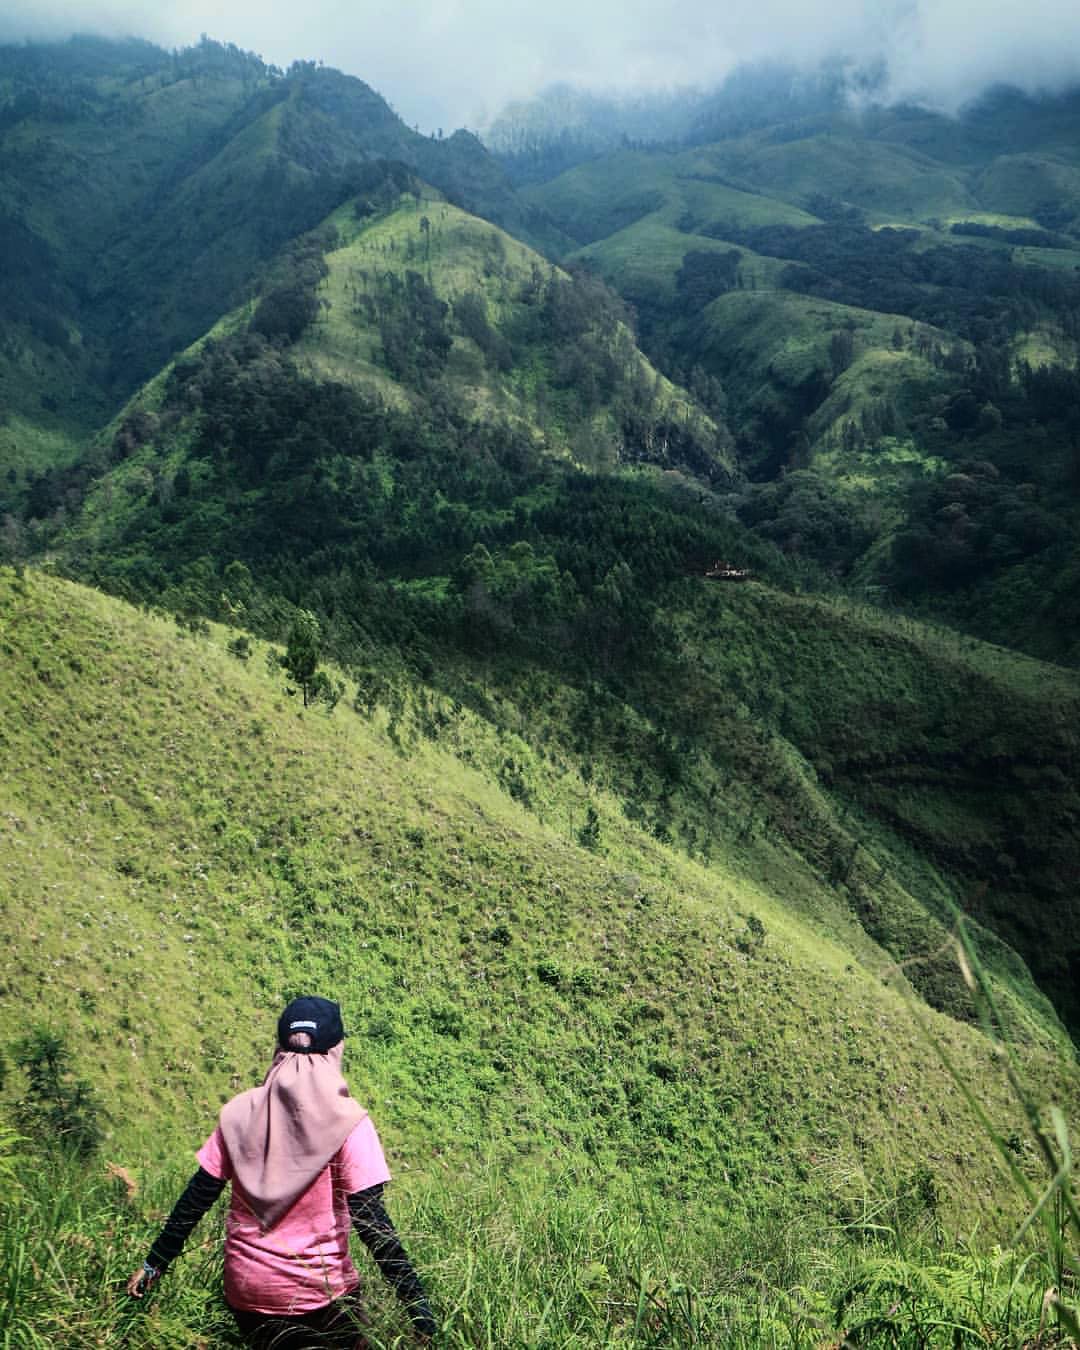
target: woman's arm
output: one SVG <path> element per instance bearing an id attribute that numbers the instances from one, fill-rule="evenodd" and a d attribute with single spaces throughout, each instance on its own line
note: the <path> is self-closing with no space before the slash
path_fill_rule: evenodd
<path id="1" fill-rule="evenodd" d="M 420 1280 L 410 1262 L 392 1222 L 382 1202 L 383 1185 L 379 1184 L 347 1196 L 347 1201 L 354 1229 L 371 1254 L 383 1275 L 391 1285 L 408 1312 L 417 1333 L 426 1338 L 434 1337 L 437 1327 Z"/>
<path id="2" fill-rule="evenodd" d="M 133 1274 L 127 1285 L 128 1293 L 135 1297 L 141 1297 L 180 1253 L 191 1232 L 221 1194 L 226 1182 L 213 1176 L 200 1166 L 175 1205 L 159 1235 L 152 1246 L 144 1266 Z"/>

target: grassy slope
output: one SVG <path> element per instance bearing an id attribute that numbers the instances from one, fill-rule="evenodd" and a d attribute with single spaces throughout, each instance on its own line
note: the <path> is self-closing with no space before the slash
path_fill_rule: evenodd
<path id="1" fill-rule="evenodd" d="M 666 820 L 676 840 L 693 856 L 740 856 L 748 838 L 775 838 L 792 847 L 826 884 L 802 907 L 796 885 L 791 900 L 852 948 L 851 923 L 860 924 L 900 960 L 944 945 L 952 905 L 963 905 L 1022 950 L 1062 1012 L 1075 1007 L 1065 963 L 1075 962 L 1075 911 L 1069 879 L 1077 867 L 1070 821 L 1077 805 L 1071 724 L 1080 691 L 1072 675 L 962 638 L 884 617 L 875 610 L 782 595 L 753 583 L 736 588 L 693 585 L 669 599 L 670 624 L 682 658 L 659 676 L 642 670 L 632 686 L 630 702 L 656 719 L 652 732 L 614 716 L 606 735 L 594 731 L 577 749 L 593 758 L 593 781 L 603 782 L 631 816 L 657 828 Z M 1044 1016 L 1045 1001 L 1006 949 L 990 943 L 987 954 L 1022 1023 Z M 949 972 L 935 960 L 921 966 L 912 978 L 941 1005 L 963 1009 L 949 988 Z M 554 728 L 532 733 L 572 748 L 583 714 L 574 706 L 551 714 Z M 655 748 L 659 726 L 679 751 L 674 769 Z"/>
<path id="2" fill-rule="evenodd" d="M 498 331 L 511 321 L 520 290 L 536 268 L 549 273 L 549 265 L 530 248 L 434 194 L 418 200 L 407 198 L 401 208 L 374 224 L 357 222 L 349 204 L 331 216 L 342 244 L 326 258 L 330 272 L 319 293 L 324 303 L 323 316 L 294 349 L 298 361 L 318 376 L 369 386 L 397 402 L 409 402 L 413 394 L 393 381 L 378 363 L 378 332 L 357 312 L 354 302 L 373 274 L 403 276 L 409 269 L 420 271 L 439 297 L 450 304 L 468 292 L 482 296 L 492 328 Z M 534 426 L 534 434 L 545 435 L 538 427 L 537 385 L 546 383 L 546 371 L 536 366 L 515 368 L 502 375 L 485 365 L 473 341 L 459 335 L 449 362 L 448 381 L 469 415 L 485 417 L 497 416 Z M 658 410 L 678 419 L 703 416 L 682 391 L 658 373 L 636 350 L 631 357 L 645 379 L 658 388 Z M 565 454 L 576 428 L 556 425 L 545 430 L 552 449 Z M 591 419 L 597 429 L 608 421 L 604 410 Z M 618 335 L 630 351 L 633 338 L 623 328 Z"/>
<path id="3" fill-rule="evenodd" d="M 536 274 L 557 275 L 539 254 L 492 225 L 452 205 L 430 187 L 417 198 L 406 194 L 398 208 L 374 219 L 357 220 L 351 201 L 333 213 L 326 223 L 335 228 L 339 245 L 326 256 L 328 274 L 319 287 L 320 317 L 290 349 L 290 355 L 305 374 L 354 386 L 397 407 L 422 407 L 431 390 L 421 391 L 396 379 L 382 359 L 378 325 L 358 305 L 380 279 L 404 279 L 406 272 L 420 272 L 439 298 L 450 305 L 467 292 L 482 298 L 492 330 L 508 329 L 520 309 L 519 291 Z M 603 403 L 584 416 L 573 398 L 574 386 L 555 388 L 550 352 L 528 351 L 526 360 L 501 371 L 485 360 L 473 341 L 458 332 L 439 386 L 463 417 L 524 425 L 540 445 L 560 457 L 575 455 L 595 439 L 618 447 L 621 435 L 611 406 Z M 123 524 L 128 504 L 118 490 L 168 466 L 173 472 L 183 461 L 195 425 L 189 416 L 164 444 L 149 444 L 117 467 L 92 491 L 77 532 L 94 536 Z M 716 425 L 682 390 L 656 371 L 636 346 L 630 331 L 620 324 L 606 337 L 618 346 L 624 381 L 633 371 L 656 393 L 653 415 L 699 425 L 706 437 L 713 439 Z M 137 408 L 158 413 L 171 365 L 142 388 L 101 434 L 107 444 L 124 418 Z M 250 303 L 225 316 L 184 354 L 195 355 L 209 338 L 240 331 L 252 315 Z M 730 444 L 715 436 L 715 461 L 733 469 Z"/>
<path id="4" fill-rule="evenodd" d="M 869 451 L 846 446 L 843 433 L 849 424 L 857 427 L 863 411 L 888 402 L 902 418 L 948 388 L 948 381 L 916 348 L 916 338 L 950 344 L 946 335 L 905 318 L 778 290 L 734 291 L 715 300 L 702 314 L 700 351 L 708 365 L 725 371 L 725 381 L 746 415 L 761 415 L 819 372 L 830 370 L 830 343 L 836 333 L 852 334 L 853 362 L 832 382 L 828 395 L 806 422 L 809 455 L 815 468 L 829 477 L 842 492 L 857 491 L 877 498 L 886 512 L 896 512 L 901 490 L 912 478 L 934 470 L 937 465 L 909 441 L 898 442 L 890 449 L 877 444 Z"/>
<path id="5" fill-rule="evenodd" d="M 515 290 L 529 278 L 532 267 L 544 264 L 538 254 L 496 228 L 447 203 L 430 189 L 427 196 L 403 198 L 400 207 L 373 223 L 357 221 L 349 203 L 330 218 L 339 235 L 339 246 L 326 257 L 329 274 L 319 289 L 324 312 L 293 349 L 298 362 L 316 376 L 368 387 L 401 405 L 409 404 L 416 395 L 395 379 L 379 361 L 378 330 L 359 311 L 355 303 L 375 273 L 403 278 L 408 270 L 421 272 L 440 298 L 450 303 L 468 291 L 478 291 L 487 303 L 489 318 L 497 322 Z M 497 392 L 492 383 L 498 377 L 461 354 L 480 355 L 472 342 L 459 336 L 451 368 L 460 371 L 459 390 L 468 401 L 489 408 L 509 396 L 508 388 Z M 429 220 L 430 232 L 422 230 L 420 220 Z"/>
<path id="6" fill-rule="evenodd" d="M 665 219 L 667 212 L 656 212 L 599 242 L 577 251 L 574 257 L 587 262 L 633 302 L 673 303 L 676 298 L 676 279 L 687 253 L 694 250 L 726 253 L 732 247 L 725 242 L 679 231 Z M 744 253 L 743 275 L 751 261 L 767 267 L 772 261 Z"/>
<path id="7" fill-rule="evenodd" d="M 930 158 L 840 130 L 776 144 L 768 132 L 749 137 L 731 147 L 716 147 L 713 154 L 718 169 L 782 200 L 799 203 L 810 194 L 822 193 L 841 201 L 858 203 L 876 219 L 917 221 L 967 209 L 976 204 L 962 174 L 938 165 Z"/>
<path id="8" fill-rule="evenodd" d="M 48 1005 L 83 1067 L 99 1075 L 114 1106 L 115 1148 L 133 1150 L 149 1142 L 126 1108 L 150 1103 L 146 1127 L 170 1146 L 199 1128 L 224 1093 L 259 1070 L 271 1011 L 288 992 L 309 984 L 337 990 L 361 1036 L 364 1090 L 419 1158 L 435 1150 L 464 1156 L 484 1139 L 502 1156 L 587 1148 L 640 1167 L 654 1148 L 677 1175 L 712 1176 L 727 1163 L 771 1168 L 815 1150 L 878 1170 L 902 1153 L 933 1154 L 951 1185 L 958 1162 L 943 1144 L 944 1130 L 969 1167 L 980 1169 L 966 1115 L 934 1069 L 905 999 L 721 858 L 708 868 L 693 865 L 604 811 L 606 856 L 581 850 L 569 832 L 581 794 L 563 781 L 542 820 L 516 806 L 485 774 L 498 749 L 464 716 L 452 735 L 471 750 L 475 769 L 435 743 L 396 747 L 383 728 L 342 709 L 332 718 L 299 710 L 256 658 L 247 668 L 224 654 L 222 637 L 201 641 L 88 591 L 33 575 L 25 583 L 3 577 L 5 808 L 5 923 L 15 954 L 7 972 L 6 1031 L 16 1033 L 26 997 Z M 931 1023 L 979 1080 L 994 1111 L 1005 1110 L 999 1086 L 979 1073 L 979 1036 L 935 1016 Z M 762 919 L 767 937 L 749 957 L 737 949 L 749 913 Z M 837 1120 L 832 1108 L 839 1091 L 864 1103 L 858 1119 Z M 632 1125 L 630 1087 L 642 1094 L 646 1114 Z M 228 1045 L 217 1034 L 223 1018 L 236 1028 Z M 544 960 L 557 974 L 536 978 Z"/>
<path id="9" fill-rule="evenodd" d="M 945 173 L 945 186 L 927 175 L 925 156 L 869 141 L 854 142 L 825 136 L 777 147 L 754 138 L 676 155 L 643 152 L 605 157 L 573 169 L 552 182 L 527 190 L 572 235 L 593 240 L 576 253 L 633 303 L 678 312 L 677 274 L 689 250 L 726 251 L 731 244 L 693 231 L 704 226 L 821 223 L 796 205 L 815 192 L 865 204 L 872 218 L 902 224 L 953 210 L 957 219 L 970 217 L 968 193 L 957 186 L 955 170 Z M 899 360 L 891 345 L 897 327 L 912 337 L 910 320 L 795 295 L 777 288 L 784 262 L 742 250 L 738 293 L 719 298 L 707 311 L 696 350 L 707 368 L 718 375 L 746 415 L 769 407 L 791 387 L 829 365 L 829 341 L 835 331 L 852 330 L 861 359 L 848 370 L 808 430 L 816 464 L 845 491 L 857 486 L 889 503 L 925 462 L 906 445 L 890 458 L 842 450 L 843 427 L 875 400 L 890 399 L 902 412 L 905 404 L 919 403 L 942 382 L 923 359 L 909 351 Z M 735 182 L 756 188 L 754 193 L 731 186 Z"/>
<path id="10" fill-rule="evenodd" d="M 765 814 L 791 818 L 786 837 L 822 876 L 834 871 L 860 834 L 876 861 L 859 880 L 863 892 L 887 853 L 913 849 L 942 866 L 929 886 L 934 902 L 918 890 L 927 880 L 876 883 L 849 903 L 861 923 L 901 959 L 945 938 L 932 923 L 948 912 L 944 896 L 959 900 L 986 881 L 991 895 L 979 910 L 1028 952 L 1045 950 L 1035 934 L 1018 932 L 1008 914 L 1033 908 L 1038 929 L 1065 901 L 1061 869 L 1072 866 L 1064 825 L 1060 841 L 1038 839 L 1028 807 L 1016 802 L 1026 857 L 1041 860 L 1034 890 L 995 859 L 1015 859 L 1012 784 L 993 767 L 994 793 L 978 804 L 979 786 L 988 776 L 976 748 L 984 729 L 976 716 L 949 717 L 938 699 L 967 701 L 977 689 L 961 641 L 944 664 L 912 642 L 884 643 L 883 650 L 905 653 L 899 665 L 882 664 L 874 624 L 821 622 L 815 608 L 785 614 L 781 627 L 814 632 L 812 659 L 799 652 L 795 676 L 785 672 L 789 655 L 763 636 L 777 632 L 775 599 L 766 599 L 752 618 L 754 587 L 725 601 L 722 619 L 699 605 L 684 640 L 701 667 L 670 689 L 668 669 L 642 669 L 636 702 L 645 730 L 623 723 L 618 745 L 575 747 L 569 730 L 581 713 L 581 691 L 559 703 L 562 718 L 522 710 L 533 752 L 543 758 L 538 729 L 562 744 L 569 763 L 583 754 L 605 756 L 613 799 L 638 811 L 635 772 L 656 769 L 655 797 L 670 795 L 658 746 L 676 723 L 703 767 L 680 791 L 672 829 L 689 853 L 735 841 L 764 777 L 775 776 Z M 865 401 L 934 389 L 935 371 L 911 348 L 907 321 L 797 295 L 739 291 L 720 298 L 708 310 L 709 332 L 730 378 L 763 397 L 778 379 L 793 387 L 829 361 L 829 335 L 854 323 L 854 361 L 836 382 L 821 414 L 816 445 L 845 493 L 881 495 L 937 467 L 903 441 L 875 454 L 842 452 L 836 442 L 845 422 L 859 416 Z M 502 324 L 539 260 L 522 245 L 433 195 L 377 219 L 358 222 L 349 206 L 334 215 L 341 244 L 329 255 L 321 318 L 292 350 L 298 363 L 315 374 L 358 383 L 401 405 L 424 396 L 395 380 L 378 358 L 378 331 L 357 306 L 373 275 L 421 269 L 437 293 L 450 302 L 467 290 L 482 296 L 492 325 Z M 117 466 L 95 491 L 78 536 L 93 549 L 117 537 L 156 476 L 181 464 L 191 429 L 185 421 L 166 446 L 148 445 Z M 536 369 L 494 370 L 459 333 L 442 384 L 468 416 L 519 418 L 542 434 L 534 413 Z M 868 756 L 879 755 L 877 777 L 843 748 L 840 786 L 848 798 L 870 794 L 864 808 L 870 824 L 852 832 L 785 756 L 793 754 L 832 783 L 845 724 L 860 724 Z M 1069 755 L 1048 715 L 1037 715 L 1031 737 L 1019 730 L 1005 739 L 1000 756 L 1024 760 L 1031 740 L 1036 768 L 1069 775 Z M 731 646 L 703 652 L 703 636 L 718 622 L 730 628 Z M 995 691 L 983 701 L 1014 722 L 1014 693 Z M 752 748 L 756 734 L 779 735 L 786 746 L 763 758 Z M 551 448 L 565 454 L 570 440 L 557 422 L 542 427 Z M 699 709 L 710 700 L 723 716 L 704 731 Z M 159 378 L 139 398 L 154 410 L 164 385 Z M 645 818 L 662 832 L 663 812 L 646 802 Z M 1061 1008 L 1062 970 L 1046 968 Z M 865 708 L 889 710 L 879 726 L 866 720 Z M 1068 803 L 1047 798 L 1047 809 L 1056 821 Z M 937 755 L 953 756 L 956 770 L 942 774 Z M 833 673 L 821 685 L 812 677 L 819 664 Z M 918 669 L 924 664 L 938 673 L 927 687 Z M 949 1006 L 935 970 L 935 997 Z M 510 679 L 528 680 L 529 672 L 512 667 Z M 818 828 L 818 838 L 799 819 L 799 811 Z M 1020 1003 L 1033 1000 L 1025 976 Z M 741 353 L 755 354 L 744 370 L 738 364 Z M 891 739 L 898 724 L 911 741 Z M 438 590 L 446 578 L 420 578 Z M 969 802 L 961 822 L 954 802 Z M 753 723 L 740 725 L 738 703 Z M 903 347 L 891 345 L 901 323 Z M 875 830 L 889 837 L 867 845 Z M 918 800 L 933 806 L 919 817 Z M 717 793 L 729 808 L 716 812 Z"/>
<path id="11" fill-rule="evenodd" d="M 977 189 L 982 200 L 993 202 L 997 210 L 1026 214 L 1048 202 L 1060 202 L 1080 216 L 1080 165 L 1063 161 L 1055 154 L 1030 154 L 1002 155 L 988 166 L 977 181 Z"/>
<path id="12" fill-rule="evenodd" d="M 1049 202 L 1071 202 L 1077 170 L 1061 126 L 1044 110 L 1017 118 L 1014 110 L 965 124 L 905 109 L 836 118 L 825 128 L 814 122 L 767 130 L 680 154 L 629 152 L 599 158 L 526 191 L 570 233 L 586 243 L 579 253 L 621 292 L 648 312 L 665 314 L 678 327 L 679 300 L 674 281 L 687 251 L 725 249 L 721 240 L 692 232 L 730 220 L 741 227 L 770 223 L 817 223 L 805 210 L 818 196 L 858 206 L 872 224 L 922 226 L 926 248 L 953 242 L 947 227 L 955 221 L 973 221 L 1013 228 L 1035 225 L 1029 213 Z M 744 250 L 738 285 L 757 294 L 725 297 L 715 303 L 696 353 L 732 394 L 733 412 L 751 418 L 788 399 L 792 372 L 802 378 L 814 368 L 828 369 L 827 348 L 832 331 L 853 328 L 862 358 L 846 371 L 807 429 L 809 460 L 843 492 L 872 493 L 886 528 L 895 523 L 903 487 L 935 466 L 908 440 L 871 455 L 844 443 L 844 427 L 883 399 L 903 413 L 946 389 L 950 381 L 909 350 L 898 360 L 889 341 L 897 325 L 910 336 L 910 322 L 837 306 L 808 304 L 777 289 L 782 260 L 759 258 Z M 1055 333 L 1038 328 L 1016 340 L 1017 356 L 1028 360 L 1073 359 L 1072 346 Z M 1070 250 L 1015 249 L 1014 259 L 1072 268 Z M 744 316 L 751 310 L 763 318 L 748 326 Z"/>
<path id="13" fill-rule="evenodd" d="M 828 1279 L 823 1257 L 791 1251 L 792 1236 L 809 1222 L 822 1242 L 892 1188 L 926 1172 L 949 1221 L 1004 1223 L 1017 1207 L 968 1111 L 919 1028 L 928 1025 L 993 1118 L 1011 1129 L 1016 1113 L 980 1033 L 914 1006 L 896 969 L 838 941 L 843 927 L 820 919 L 836 906 L 820 880 L 774 842 L 699 867 L 626 823 L 602 789 L 591 790 L 604 827 L 601 853 L 583 850 L 574 838 L 589 791 L 552 761 L 541 809 L 525 812 L 495 781 L 513 741 L 448 705 L 442 731 L 419 736 L 405 719 L 302 712 L 265 668 L 261 643 L 246 667 L 224 652 L 224 630 L 204 640 L 70 583 L 0 574 L 4 780 L 0 802 L 1 929 L 9 950 L 0 1020 L 8 1044 L 26 1029 L 26 1006 L 69 1041 L 79 1073 L 94 1078 L 109 1109 L 108 1159 L 131 1167 L 149 1189 L 133 1208 L 86 1189 L 80 1218 L 53 1238 L 78 1290 L 60 1301 L 68 1337 L 109 1302 L 105 1286 L 86 1285 L 71 1243 L 101 1205 L 112 1214 L 105 1269 L 132 1264 L 220 1100 L 261 1073 L 276 1007 L 295 991 L 315 988 L 341 998 L 350 1027 L 349 1077 L 380 1123 L 403 1192 L 397 1198 L 441 1305 L 481 1337 L 485 1309 L 526 1344 L 555 1288 L 564 1346 L 601 1343 L 621 1314 L 576 1308 L 582 1279 L 623 1282 L 622 1260 L 646 1261 L 670 1280 L 730 1289 L 723 1263 L 759 1260 L 766 1282 L 806 1281 L 800 1302 L 817 1306 L 813 1282 Z M 190 1257 L 143 1335 L 143 1345 L 188 1344 L 196 1313 L 205 1327 L 205 1258 Z M 1076 1085 L 1051 1042 L 1040 1035 L 1022 1052 L 1032 1080 L 1076 1110 Z M 495 1256 L 522 1222 L 544 1234 L 535 1283 L 516 1277 L 509 1292 Z M 686 1226 L 666 1241 L 648 1235 L 673 1205 Z M 457 1259 L 462 1243 L 475 1243 L 476 1268 Z M 53 1313 L 40 1293 L 39 1330 Z"/>

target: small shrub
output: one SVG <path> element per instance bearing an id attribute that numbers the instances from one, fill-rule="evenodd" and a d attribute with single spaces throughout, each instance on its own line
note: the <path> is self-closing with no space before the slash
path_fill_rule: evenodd
<path id="1" fill-rule="evenodd" d="M 537 965 L 536 970 L 537 976 L 540 982 L 556 988 L 560 987 L 562 983 L 562 973 L 558 965 L 553 960 L 543 959 Z"/>
<path id="2" fill-rule="evenodd" d="M 460 1011 L 456 1008 L 443 1006 L 431 1008 L 429 1012 L 429 1020 L 433 1029 L 437 1034 L 450 1037 L 454 1039 L 460 1039 L 464 1028 L 464 1019 Z"/>
<path id="3" fill-rule="evenodd" d="M 39 1027 L 18 1043 L 15 1050 L 15 1062 L 26 1073 L 27 1083 L 25 1094 L 16 1104 L 16 1119 L 21 1128 L 37 1141 L 49 1147 L 58 1145 L 81 1157 L 90 1156 L 101 1141 L 100 1108 L 90 1087 L 75 1075 L 71 1067 L 69 1052 L 61 1037 Z"/>
<path id="4" fill-rule="evenodd" d="M 366 1034 L 368 1039 L 377 1043 L 388 1044 L 394 1041 L 396 1037 L 396 1030 L 392 1019 L 385 1015 L 377 1015 L 368 1020 Z"/>
<path id="5" fill-rule="evenodd" d="M 591 803 L 587 809 L 585 821 L 578 832 L 578 842 L 584 847 L 594 852 L 600 845 L 600 820 L 594 807 Z"/>
<path id="6" fill-rule="evenodd" d="M 763 923 L 756 915 L 752 914 L 747 917 L 745 931 L 735 939 L 735 947 L 742 953 L 746 955 L 752 955 L 763 945 L 766 933 Z"/>
<path id="7" fill-rule="evenodd" d="M 574 971 L 571 980 L 571 986 L 575 992 L 585 995 L 592 995 L 597 992 L 599 985 L 598 977 L 594 971 L 586 967 L 580 967 Z"/>

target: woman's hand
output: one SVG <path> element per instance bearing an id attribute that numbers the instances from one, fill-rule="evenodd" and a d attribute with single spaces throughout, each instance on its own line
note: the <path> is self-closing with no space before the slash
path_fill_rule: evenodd
<path id="1" fill-rule="evenodd" d="M 127 1292 L 131 1297 L 141 1299 L 160 1278 L 161 1272 L 144 1265 L 134 1272 L 127 1283 Z"/>

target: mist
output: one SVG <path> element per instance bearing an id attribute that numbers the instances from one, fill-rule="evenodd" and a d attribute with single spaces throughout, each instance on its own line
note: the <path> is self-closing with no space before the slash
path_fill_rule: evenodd
<path id="1" fill-rule="evenodd" d="M 389 100 L 405 119 L 426 129 L 481 128 L 510 100 L 525 98 L 556 82 L 613 94 L 715 85 L 742 61 L 779 60 L 806 67 L 839 57 L 861 66 L 885 62 L 889 99 L 917 100 L 952 111 L 993 83 L 1011 83 L 1029 92 L 1057 92 L 1080 79 L 1080 9 L 1073 0 L 983 0 L 976 11 L 964 0 L 839 0 L 812 10 L 801 0 L 670 0 L 662 5 L 653 0 L 549 0 L 545 6 L 513 0 L 312 0 L 301 6 L 279 0 L 239 0 L 223 12 L 216 0 L 183 0 L 154 10 L 132 0 L 7 0 L 0 22 L 0 40 L 58 39 L 76 32 L 145 38 L 167 47 L 191 45 L 201 34 L 257 52 L 266 60 L 285 67 L 296 59 L 319 59 L 366 80 Z"/>

